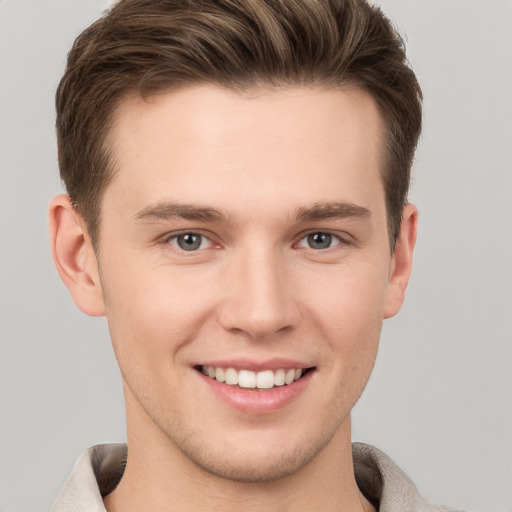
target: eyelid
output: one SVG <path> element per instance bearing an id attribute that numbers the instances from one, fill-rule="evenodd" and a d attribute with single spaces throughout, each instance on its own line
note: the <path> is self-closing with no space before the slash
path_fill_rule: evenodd
<path id="1" fill-rule="evenodd" d="M 342 245 L 350 245 L 352 237 L 349 234 L 327 229 L 310 229 L 299 234 L 292 246 L 302 249 L 310 249 L 316 252 L 321 252 L 330 250 Z M 186 253 L 190 255 L 213 248 L 219 248 L 223 245 L 214 239 L 217 238 L 211 233 L 205 233 L 205 231 L 201 229 L 182 229 L 176 231 L 168 232 L 159 238 L 159 243 L 166 245 L 171 245 L 170 242 L 182 235 L 189 234 L 199 235 L 209 241 L 209 247 L 192 251 L 186 251 L 172 244 L 173 249 L 182 253 Z M 315 249 L 308 247 L 300 246 L 300 243 L 310 235 L 317 233 L 329 234 L 339 242 L 334 245 L 325 249 Z"/>
<path id="2" fill-rule="evenodd" d="M 333 230 L 325 229 L 312 229 L 307 231 L 300 234 L 297 238 L 297 241 L 293 244 L 300 249 L 309 249 L 318 252 L 328 251 L 336 248 L 340 246 L 344 246 L 350 244 L 350 235 Z M 304 240 L 309 236 L 313 234 L 320 234 L 328 234 L 334 238 L 339 242 L 334 245 L 330 247 L 323 249 L 314 249 L 310 247 L 299 245 Z"/>
<path id="3" fill-rule="evenodd" d="M 214 240 L 214 237 L 210 234 L 205 234 L 204 230 L 198 229 L 184 229 L 180 230 L 167 233 L 160 238 L 160 243 L 166 245 L 172 246 L 172 248 L 181 253 L 190 255 L 206 250 L 213 248 L 219 248 L 220 244 Z M 187 234 L 197 235 L 209 241 L 209 247 L 204 248 L 193 251 L 186 251 L 175 245 L 170 242 L 178 238 L 178 237 Z"/>

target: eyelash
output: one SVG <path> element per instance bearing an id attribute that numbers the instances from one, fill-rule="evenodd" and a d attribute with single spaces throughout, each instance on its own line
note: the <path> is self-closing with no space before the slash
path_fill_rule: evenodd
<path id="1" fill-rule="evenodd" d="M 165 244 L 171 245 L 177 250 L 183 253 L 190 253 L 190 254 L 204 250 L 216 245 L 211 239 L 211 238 L 199 232 L 195 231 L 182 231 L 184 232 L 174 233 L 169 236 L 167 236 L 161 241 Z M 196 249 L 190 250 L 184 249 L 179 246 L 179 241 L 180 237 L 185 237 L 187 236 L 200 237 L 200 245 Z M 208 243 L 209 247 L 201 247 L 205 242 Z"/>
<path id="2" fill-rule="evenodd" d="M 191 254 L 199 252 L 207 249 L 219 247 L 210 237 L 197 231 L 182 231 L 165 237 L 161 243 L 170 245 L 179 252 Z M 336 247 L 347 244 L 347 241 L 339 235 L 333 233 L 328 231 L 311 231 L 301 236 L 292 246 L 302 249 L 311 249 L 317 252 L 323 252 Z M 186 237 L 184 236 L 199 237 L 200 241 L 198 246 L 194 248 L 193 240 L 190 245 L 191 251 L 180 247 L 179 241 L 180 237 Z M 329 244 L 327 247 L 315 248 L 310 245 L 313 237 L 319 235 L 327 237 Z M 209 245 L 206 248 L 204 245 L 205 243 Z"/>
<path id="3" fill-rule="evenodd" d="M 335 234 L 328 231 L 313 231 L 304 235 L 299 241 L 297 245 L 300 247 L 312 249 L 319 252 L 325 251 L 331 249 L 340 245 L 344 243 L 344 240 L 340 236 Z M 308 246 L 302 245 L 302 241 L 306 241 L 310 243 L 312 242 L 312 238 L 319 235 L 323 236 L 327 238 L 329 242 L 335 242 L 335 243 L 327 247 L 315 249 L 309 245 Z"/>

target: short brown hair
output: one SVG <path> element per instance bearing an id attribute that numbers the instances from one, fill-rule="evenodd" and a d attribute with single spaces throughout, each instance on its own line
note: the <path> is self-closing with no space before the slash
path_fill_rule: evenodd
<path id="1" fill-rule="evenodd" d="M 146 97 L 178 87 L 196 84 L 217 84 L 239 92 L 256 87 L 281 87 L 289 85 L 303 85 L 335 88 L 354 86 L 370 94 L 379 108 L 385 125 L 382 175 L 385 191 L 390 243 L 392 250 L 399 232 L 403 208 L 407 200 L 413 156 L 421 129 L 421 91 L 415 76 L 407 63 L 403 41 L 380 10 L 363 0 L 120 0 L 111 10 L 85 30 L 76 40 L 68 56 L 67 67 L 56 94 L 58 148 L 60 172 L 75 209 L 84 219 L 94 244 L 98 238 L 102 195 L 114 175 L 115 163 L 109 151 L 109 131 L 118 105 L 127 94 L 135 92 Z"/>

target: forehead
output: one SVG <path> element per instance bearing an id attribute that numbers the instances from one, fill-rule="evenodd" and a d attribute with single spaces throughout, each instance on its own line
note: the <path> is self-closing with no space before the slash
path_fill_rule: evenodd
<path id="1" fill-rule="evenodd" d="M 371 200 L 366 192 L 382 191 L 380 175 L 382 121 L 377 108 L 370 96 L 356 89 L 336 90 L 292 87 L 271 91 L 262 89 L 243 94 L 212 86 L 197 86 L 160 94 L 145 100 L 137 96 L 126 98 L 119 107 L 112 132 L 116 176 L 109 187 L 111 194 L 129 194 L 134 202 L 155 202 L 167 194 L 187 202 L 209 202 L 214 191 L 229 204 L 234 195 L 244 197 L 248 204 L 285 203 L 288 196 L 299 203 L 345 199 L 344 194 L 360 195 L 359 202 Z"/>

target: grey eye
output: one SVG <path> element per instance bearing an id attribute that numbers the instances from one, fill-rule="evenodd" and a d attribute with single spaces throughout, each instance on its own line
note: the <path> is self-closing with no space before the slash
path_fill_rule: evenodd
<path id="1" fill-rule="evenodd" d="M 315 233 L 311 233 L 303 238 L 300 242 L 300 247 L 308 247 L 311 249 L 321 250 L 324 249 L 328 249 L 339 243 L 339 238 L 336 236 L 329 233 L 323 233 L 322 231 L 318 231 Z"/>
<path id="2" fill-rule="evenodd" d="M 299 243 L 299 247 L 317 250 L 322 250 L 331 248 L 340 244 L 341 240 L 338 236 L 327 232 L 317 231 L 319 232 L 312 232 L 306 235 L 301 239 Z"/>
<path id="3" fill-rule="evenodd" d="M 332 235 L 328 233 L 316 232 L 318 233 L 312 233 L 307 236 L 307 240 L 308 246 L 314 249 L 326 249 L 331 247 L 333 239 Z"/>
<path id="4" fill-rule="evenodd" d="M 181 249 L 185 251 L 194 251 L 203 248 L 205 241 L 205 237 L 199 234 L 191 233 L 187 233 L 176 236 L 172 241 Z"/>

